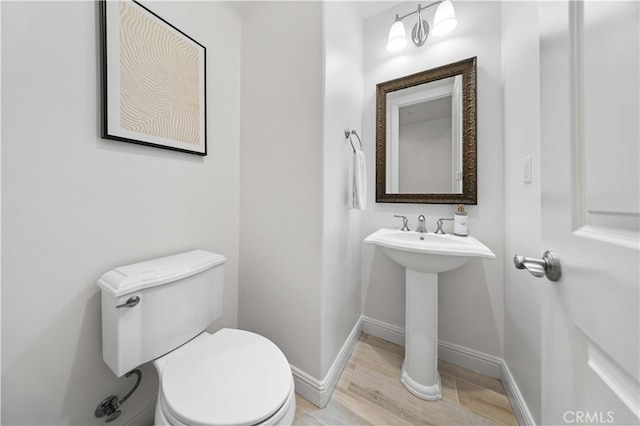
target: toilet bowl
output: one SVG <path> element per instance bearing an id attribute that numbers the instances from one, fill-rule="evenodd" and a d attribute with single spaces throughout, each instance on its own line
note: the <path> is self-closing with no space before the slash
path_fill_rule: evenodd
<path id="1" fill-rule="evenodd" d="M 222 316 L 225 256 L 201 250 L 188 252 L 120 267 L 106 273 L 96 283 L 101 287 L 103 360 L 118 377 L 151 360 L 158 371 L 159 385 L 155 416 L 155 425 L 225 425 L 230 426 L 291 424 L 295 413 L 295 400 L 293 376 L 287 359 L 276 345 L 263 336 L 243 330 L 223 329 L 211 335 L 204 330 Z"/>
<path id="2" fill-rule="evenodd" d="M 295 411 L 295 393 L 290 367 L 281 351 L 271 342 L 262 336 L 242 330 L 224 329 L 214 334 L 203 333 L 178 349 L 153 361 L 159 376 L 159 388 L 155 414 L 155 425 L 264 425 L 291 424 Z"/>

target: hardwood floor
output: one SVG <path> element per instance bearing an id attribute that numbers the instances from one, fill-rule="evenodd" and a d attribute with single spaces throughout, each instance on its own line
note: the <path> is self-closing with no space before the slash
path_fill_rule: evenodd
<path id="1" fill-rule="evenodd" d="M 414 396 L 406 390 L 399 380 L 404 351 L 403 347 L 363 333 L 326 407 L 322 410 L 296 394 L 296 412 L 293 425 L 481 425 L 490 424 L 513 425 L 518 424 L 500 381 L 440 360 L 439 365 L 444 398 L 439 401 L 424 401 Z"/>

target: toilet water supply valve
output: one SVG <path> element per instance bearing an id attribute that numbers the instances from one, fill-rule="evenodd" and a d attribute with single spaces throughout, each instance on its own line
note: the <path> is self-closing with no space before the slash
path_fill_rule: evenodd
<path id="1" fill-rule="evenodd" d="M 108 423 L 116 419 L 121 415 L 122 411 L 118 410 L 119 406 L 125 402 L 135 391 L 138 387 L 141 381 L 142 375 L 141 371 L 139 369 L 135 369 L 125 374 L 125 377 L 130 377 L 133 373 L 137 376 L 135 385 L 133 387 L 120 401 L 117 396 L 113 395 L 106 398 L 99 404 L 95 411 L 95 417 L 100 418 L 106 416 L 105 422 Z"/>

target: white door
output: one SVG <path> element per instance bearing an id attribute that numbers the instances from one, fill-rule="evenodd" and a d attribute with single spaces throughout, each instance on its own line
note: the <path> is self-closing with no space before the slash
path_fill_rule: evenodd
<path id="1" fill-rule="evenodd" d="M 640 191 L 639 108 L 640 19 L 639 2 L 554 1 L 540 3 L 541 162 L 542 174 L 542 249 L 556 252 L 561 260 L 562 276 L 557 283 L 544 279 L 545 297 L 542 325 L 542 423 L 546 425 L 569 424 L 639 424 L 639 365 L 640 361 L 639 274 Z"/>

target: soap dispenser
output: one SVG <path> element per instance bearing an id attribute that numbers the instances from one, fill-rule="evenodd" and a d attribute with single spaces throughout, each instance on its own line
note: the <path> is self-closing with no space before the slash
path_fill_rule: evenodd
<path id="1" fill-rule="evenodd" d="M 454 214 L 454 235 L 466 237 L 468 234 L 468 222 L 467 224 L 468 215 L 464 208 L 464 204 L 459 204 L 457 210 Z"/>

